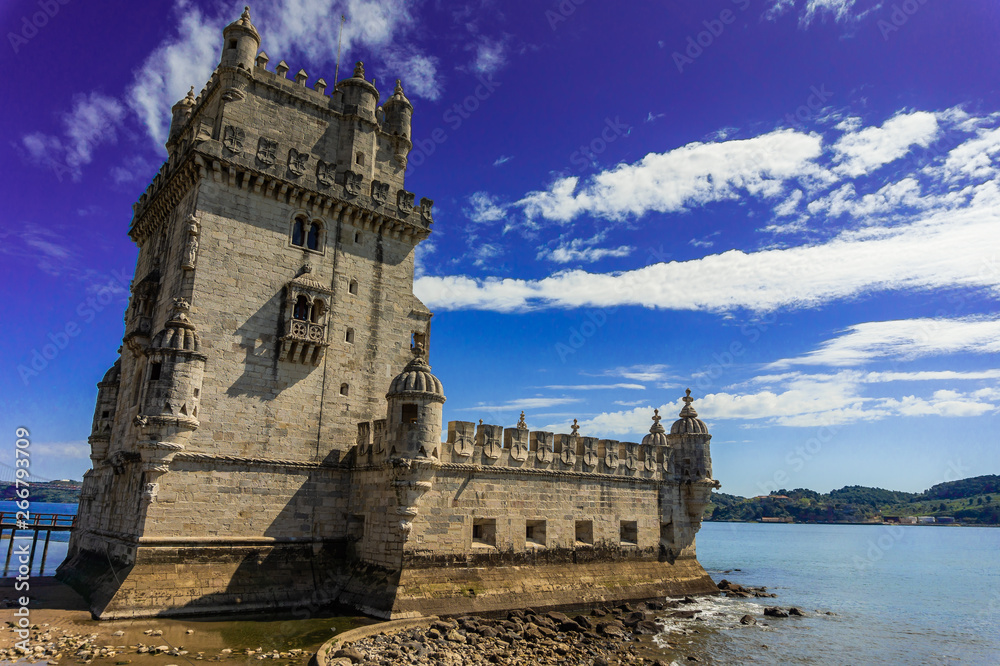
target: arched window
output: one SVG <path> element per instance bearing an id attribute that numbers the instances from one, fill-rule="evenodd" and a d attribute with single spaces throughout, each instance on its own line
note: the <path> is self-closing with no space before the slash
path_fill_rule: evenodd
<path id="1" fill-rule="evenodd" d="M 320 323 L 321 319 L 325 313 L 325 305 L 323 301 L 317 298 L 313 303 L 311 315 L 311 319 L 312 323 L 316 324 Z"/>
<path id="2" fill-rule="evenodd" d="M 349 293 L 353 295 L 358 295 L 358 284 L 357 280 L 352 279 L 349 283 Z"/>
<path id="3" fill-rule="evenodd" d="M 296 219 L 293 226 L 292 235 L 292 244 L 296 246 L 303 246 L 304 242 L 304 236 L 305 232 L 304 227 L 304 221 L 301 219 Z"/>
<path id="4" fill-rule="evenodd" d="M 346 383 L 342 383 L 340 387 L 340 395 L 345 396 L 345 397 L 349 395 L 349 385 Z"/>
<path id="5" fill-rule="evenodd" d="M 297 298 L 293 312 L 293 318 L 299 320 L 309 320 L 309 313 L 310 309 L 308 300 L 305 296 L 301 295 Z"/>
<path id="6" fill-rule="evenodd" d="M 311 250 L 319 250 L 319 246 L 321 227 L 319 223 L 314 222 L 310 225 L 306 243 L 307 248 Z"/>

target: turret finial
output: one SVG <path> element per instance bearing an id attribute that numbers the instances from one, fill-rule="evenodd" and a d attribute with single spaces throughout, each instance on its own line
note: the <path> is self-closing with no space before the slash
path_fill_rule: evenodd
<path id="1" fill-rule="evenodd" d="M 404 95 L 403 90 L 401 83 L 401 79 L 396 79 L 395 84 L 394 94 L 402 96 Z"/>
<path id="2" fill-rule="evenodd" d="M 411 348 L 412 353 L 413 353 L 415 358 L 422 358 L 424 354 L 424 345 L 420 342 L 416 342 Z"/>
<path id="3" fill-rule="evenodd" d="M 240 18 L 248 22 L 250 21 L 250 10 L 249 6 L 245 6 Z"/>
<path id="4" fill-rule="evenodd" d="M 365 75 L 364 69 L 364 65 L 362 61 L 358 61 L 355 66 L 353 74 L 354 78 L 359 78 L 364 79 Z"/>
<path id="5" fill-rule="evenodd" d="M 525 412 L 521 411 L 519 420 L 516 426 L 519 429 L 527 429 L 525 418 Z"/>
<path id="6" fill-rule="evenodd" d="M 650 428 L 650 433 L 664 433 L 665 431 L 664 427 L 660 423 L 662 418 L 659 414 L 659 410 L 654 408 L 654 414 L 652 418 L 654 423 Z"/>
<path id="7" fill-rule="evenodd" d="M 185 99 L 189 101 L 192 105 L 195 101 L 194 86 L 191 86 L 187 94 Z"/>
<path id="8" fill-rule="evenodd" d="M 578 424 L 578 420 L 574 418 L 573 423 L 571 427 L 572 432 L 572 436 L 576 437 L 580 428 Z"/>
<path id="9" fill-rule="evenodd" d="M 683 418 L 689 418 L 687 417 L 696 418 L 698 415 L 692 404 L 695 400 L 691 396 L 691 390 L 688 388 L 685 395 L 682 399 L 685 404 L 680 413 L 679 416 Z"/>

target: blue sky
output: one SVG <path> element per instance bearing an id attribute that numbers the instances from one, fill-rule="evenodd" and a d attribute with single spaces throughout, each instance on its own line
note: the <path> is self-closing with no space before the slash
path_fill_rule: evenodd
<path id="1" fill-rule="evenodd" d="M 522 408 L 532 428 L 562 430 L 576 417 L 584 434 L 632 441 L 647 432 L 653 407 L 673 417 L 688 386 L 713 434 L 715 474 L 727 492 L 752 495 L 781 487 L 826 490 L 853 483 L 916 491 L 945 480 L 1000 472 L 996 437 L 1000 404 L 1000 57 L 1000 8 L 987 1 L 719 0 L 664 3 L 610 3 L 593 0 L 458 3 L 357 0 L 281 0 L 250 8 L 271 61 L 333 79 L 339 17 L 346 13 L 341 76 L 360 58 L 385 96 L 398 76 L 415 106 L 407 189 L 435 200 L 435 232 L 419 248 L 415 291 L 434 312 L 431 361 L 448 394 L 444 419 L 514 424 Z M 202 88 L 218 58 L 222 26 L 239 15 L 243 3 L 85 3 L 74 0 L 15 1 L 0 8 L 7 89 L 2 112 L 5 203 L 2 228 L 5 342 L 0 352 L 3 450 L 9 459 L 16 425 L 31 428 L 36 474 L 80 478 L 85 468 L 96 383 L 115 357 L 136 249 L 126 236 L 133 203 L 160 166 L 170 106 L 191 87 Z"/>

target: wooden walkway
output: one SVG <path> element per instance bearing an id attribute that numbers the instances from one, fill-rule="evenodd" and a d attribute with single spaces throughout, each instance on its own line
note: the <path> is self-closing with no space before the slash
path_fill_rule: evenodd
<path id="1" fill-rule="evenodd" d="M 36 552 L 36 548 L 40 533 L 44 532 L 44 539 L 40 571 L 44 572 L 50 539 L 52 532 L 71 531 L 75 525 L 76 516 L 71 514 L 29 514 L 28 519 L 24 520 L 24 512 L 0 512 L 0 540 L 4 537 L 5 531 L 10 530 L 7 552 L 5 557 L 2 575 L 7 576 L 9 571 L 15 540 L 32 539 L 28 568 L 32 570 Z M 16 565 L 13 570 L 17 571 L 20 566 Z M 24 535 L 28 531 L 31 535 Z"/>

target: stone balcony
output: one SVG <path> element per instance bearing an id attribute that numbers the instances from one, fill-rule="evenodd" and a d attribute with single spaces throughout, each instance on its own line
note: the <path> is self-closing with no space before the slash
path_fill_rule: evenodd
<path id="1" fill-rule="evenodd" d="M 284 335 L 280 338 L 281 346 L 279 360 L 318 365 L 329 343 L 326 340 L 326 324 L 317 324 L 297 319 L 293 319 L 285 323 Z"/>

